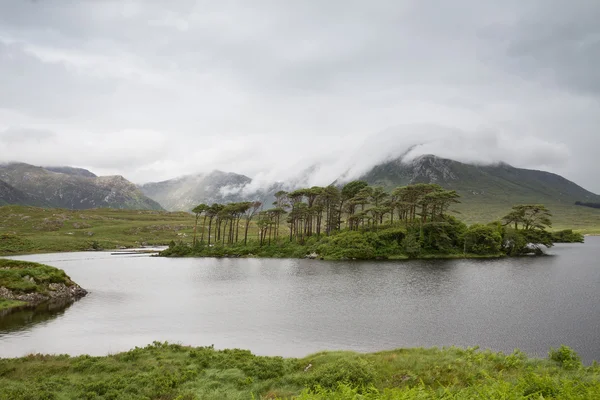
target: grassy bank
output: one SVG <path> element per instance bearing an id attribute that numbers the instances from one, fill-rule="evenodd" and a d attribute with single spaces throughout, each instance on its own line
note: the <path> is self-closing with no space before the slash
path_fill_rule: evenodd
<path id="1" fill-rule="evenodd" d="M 43 264 L 14 260 L 0 259 L 0 310 L 4 310 L 29 304 L 38 304 L 43 301 L 55 298 L 67 298 L 74 294 L 66 290 L 69 288 L 78 287 L 66 274 L 63 270 Z M 2 297 L 7 295 L 9 298 Z M 60 284 L 57 286 L 52 284 Z"/>
<path id="2" fill-rule="evenodd" d="M 96 249 L 113 249 L 121 247 L 137 247 L 143 245 L 166 245 L 172 240 L 184 239 L 193 232 L 194 219 L 190 214 L 181 212 L 173 213 L 158 211 L 146 211 L 103 209 L 81 210 L 48 209 L 20 206 L 5 206 L 0 208 L 0 255 L 91 250 Z"/>
<path id="3" fill-rule="evenodd" d="M 15 300 L 11 300 L 0 298 L 0 311 L 7 310 L 9 309 L 23 306 L 27 304 L 26 302 Z"/>
<path id="4" fill-rule="evenodd" d="M 566 347 L 552 351 L 549 359 L 530 359 L 518 351 L 508 355 L 473 349 L 448 348 L 444 349 L 402 349 L 370 354 L 360 354 L 349 352 L 322 352 L 300 359 L 256 356 L 245 350 L 215 350 L 211 348 L 194 348 L 155 342 L 149 346 L 105 357 L 32 355 L 18 359 L 0 359 L 0 399 L 237 399 L 269 399 L 282 398 L 317 399 L 333 398 L 338 399 L 493 399 L 591 399 L 600 396 L 600 367 L 595 365 L 588 367 L 582 366 L 576 354 Z"/>

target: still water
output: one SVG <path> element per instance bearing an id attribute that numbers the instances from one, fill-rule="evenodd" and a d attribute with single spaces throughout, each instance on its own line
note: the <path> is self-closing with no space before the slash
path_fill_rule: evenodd
<path id="1" fill-rule="evenodd" d="M 316 351 L 339 349 L 370 351 L 419 346 L 478 346 L 509 352 L 517 347 L 531 355 L 544 357 L 551 346 L 567 344 L 580 353 L 585 361 L 600 360 L 600 237 L 588 237 L 585 244 L 558 245 L 551 250 L 552 257 L 493 260 L 473 260 L 386 262 L 333 262 L 283 259 L 171 259 L 92 252 L 22 256 L 15 258 L 45 263 L 65 270 L 73 279 L 90 292 L 87 297 L 65 308 L 49 310 L 25 311 L 0 318 L 0 357 L 22 356 L 31 352 L 105 355 L 148 344 L 155 340 L 194 345 L 214 345 L 218 348 L 243 348 L 264 355 L 303 356 Z"/>

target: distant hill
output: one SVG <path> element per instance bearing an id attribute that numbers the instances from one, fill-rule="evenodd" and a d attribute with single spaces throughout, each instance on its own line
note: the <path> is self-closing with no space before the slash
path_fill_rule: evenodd
<path id="1" fill-rule="evenodd" d="M 87 177 L 94 178 L 98 176 L 88 170 L 84 169 L 65 166 L 59 167 L 42 167 L 49 171 L 61 173 L 69 175 Z"/>
<path id="2" fill-rule="evenodd" d="M 0 206 L 12 204 L 25 204 L 30 205 L 43 206 L 43 202 L 28 195 L 5 182 L 0 180 Z"/>
<path id="3" fill-rule="evenodd" d="M 113 176 L 99 177 L 87 170 L 69 167 L 45 168 L 22 163 L 0 164 L 0 180 L 2 184 L 0 188 L 0 204 L 8 204 L 29 205 L 73 209 L 85 209 L 102 207 L 124 209 L 138 209 L 161 210 L 161 205 L 147 197 L 132 183 L 121 176 Z"/>
<path id="4" fill-rule="evenodd" d="M 148 183 L 140 186 L 141 191 L 147 196 L 160 203 L 165 209 L 173 211 L 188 211 L 200 203 L 207 203 L 207 204 L 239 201 L 245 198 L 241 191 L 243 187 L 249 184 L 253 180 L 246 176 L 234 173 L 229 173 L 216 170 L 209 173 L 184 176 L 179 178 L 153 183 Z"/>
<path id="5" fill-rule="evenodd" d="M 389 188 L 415 183 L 437 183 L 448 189 L 456 190 L 461 196 L 462 203 L 455 208 L 465 216 L 467 220 L 480 221 L 490 220 L 499 217 L 514 204 L 525 203 L 542 203 L 550 207 L 560 219 L 567 212 L 580 213 L 574 202 L 600 202 L 599 196 L 556 174 L 543 171 L 516 168 L 504 163 L 492 165 L 479 165 L 463 163 L 430 155 L 425 155 L 406 162 L 401 158 L 377 165 L 360 178 L 373 185 L 380 185 Z M 596 217 L 600 226 L 600 213 Z"/>

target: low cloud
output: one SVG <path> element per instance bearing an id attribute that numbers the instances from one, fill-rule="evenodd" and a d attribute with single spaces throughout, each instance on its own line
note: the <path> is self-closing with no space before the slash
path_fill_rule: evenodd
<path id="1" fill-rule="evenodd" d="M 121 174 L 138 184 L 218 169 L 248 175 L 254 182 L 243 191 L 264 188 L 276 181 L 305 186 L 330 184 L 341 176 L 357 177 L 377 163 L 408 153 L 409 158 L 429 153 L 466 162 L 489 163 L 503 161 L 518 167 L 546 169 L 563 175 L 592 190 L 600 191 L 598 180 L 592 170 L 600 143 L 600 75 L 596 66 L 600 60 L 600 2 L 547 0 L 489 2 L 457 0 L 450 5 L 412 0 L 377 0 L 369 4 L 310 0 L 292 2 L 254 1 L 252 7 L 241 1 L 199 3 L 183 0 L 75 2 L 29 1 L 0 2 L 0 161 L 22 161 L 40 165 L 71 165 L 87 168 L 98 174 Z"/>
<path id="2" fill-rule="evenodd" d="M 25 128 L 8 128 L 0 132 L 0 143 L 3 143 L 8 146 L 9 145 L 19 144 L 19 146 L 24 145 L 31 145 L 40 144 L 43 142 L 47 142 L 56 138 L 56 134 L 49 130 Z"/>

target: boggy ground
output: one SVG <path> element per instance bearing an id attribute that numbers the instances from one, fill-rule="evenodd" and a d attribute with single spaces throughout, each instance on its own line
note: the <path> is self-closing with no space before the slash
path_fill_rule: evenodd
<path id="1" fill-rule="evenodd" d="M 530 359 L 518 350 L 508 355 L 469 348 L 401 349 L 369 354 L 346 352 L 321 352 L 301 359 L 257 356 L 245 350 L 216 350 L 211 347 L 192 347 L 157 342 L 144 348 L 136 348 L 127 352 L 101 357 L 57 355 L 31 355 L 16 359 L 0 359 L 0 399 L 231 399 L 489 399 L 600 399 L 600 369 L 599 365 L 583 366 L 574 352 L 566 346 L 551 351 L 548 359 Z"/>

